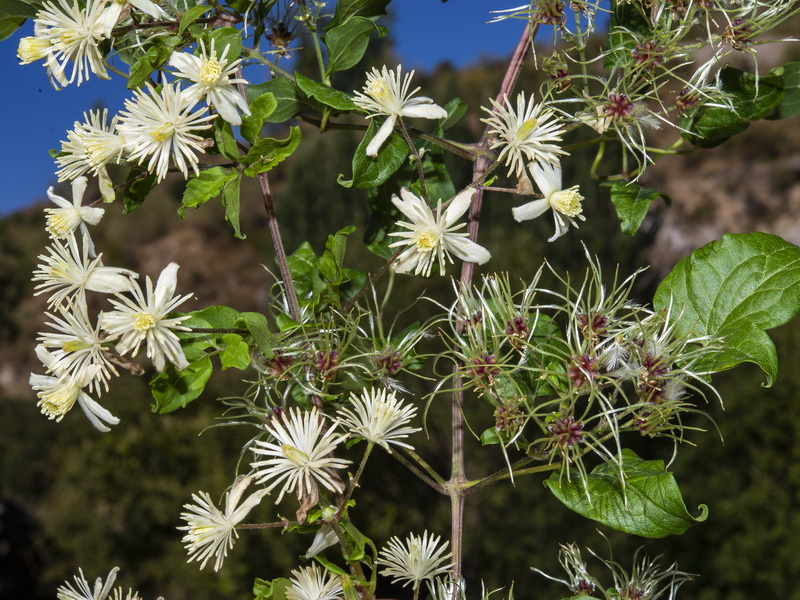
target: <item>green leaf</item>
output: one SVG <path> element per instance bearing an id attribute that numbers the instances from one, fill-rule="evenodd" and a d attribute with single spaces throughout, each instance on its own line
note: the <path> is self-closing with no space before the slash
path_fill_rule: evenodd
<path id="1" fill-rule="evenodd" d="M 669 196 L 657 190 L 643 187 L 635 183 L 614 181 L 601 184 L 610 188 L 610 194 L 611 200 L 615 207 L 617 215 L 620 220 L 622 233 L 633 235 L 637 232 L 647 213 L 651 203 L 659 197 L 663 197 L 668 206 L 671 202 Z"/>
<path id="2" fill-rule="evenodd" d="M 151 390 L 155 403 L 152 407 L 153 412 L 164 414 L 185 407 L 202 393 L 213 370 L 210 358 L 206 356 L 192 363 L 183 370 L 178 370 L 170 363 L 166 363 L 164 371 L 153 377 L 150 382 Z"/>
<path id="3" fill-rule="evenodd" d="M 480 439 L 482 446 L 500 444 L 501 440 L 498 434 L 496 427 L 486 428 L 481 434 Z"/>
<path id="4" fill-rule="evenodd" d="M 232 180 L 238 178 L 238 173 L 224 167 L 216 166 L 200 172 L 198 176 L 194 177 L 187 182 L 182 201 L 182 205 L 178 210 L 178 214 L 183 218 L 187 208 L 197 208 L 209 200 L 219 195 L 225 185 Z"/>
<path id="5" fill-rule="evenodd" d="M 731 94 L 734 110 L 725 107 L 709 106 L 701 106 L 692 116 L 681 119 L 680 126 L 691 133 L 684 134 L 689 142 L 699 147 L 710 148 L 720 144 L 732 136 L 745 130 L 751 121 L 766 117 L 778 107 L 785 95 L 783 78 L 775 74 L 760 78 L 735 68 L 725 66 L 720 72 L 721 91 Z"/>
<path id="6" fill-rule="evenodd" d="M 336 10 L 333 18 L 330 23 L 326 25 L 325 30 L 329 31 L 334 28 L 345 23 L 356 15 L 363 17 L 376 17 L 386 15 L 386 7 L 391 0 L 339 0 L 336 5 Z"/>
<path id="7" fill-rule="evenodd" d="M 267 92 L 273 94 L 277 102 L 277 106 L 274 111 L 264 118 L 264 122 L 273 123 L 281 123 L 295 116 L 300 110 L 300 102 L 298 96 L 297 88 L 289 79 L 280 77 L 270 80 L 264 83 L 247 86 L 246 91 L 248 99 L 251 103 Z"/>
<path id="8" fill-rule="evenodd" d="M 402 166 L 409 153 L 408 145 L 399 134 L 393 133 L 383 145 L 379 151 L 377 157 L 367 157 L 366 152 L 367 146 L 379 128 L 378 124 L 373 118 L 365 135 L 357 148 L 352 160 L 353 178 L 347 182 L 340 173 L 337 180 L 340 185 L 347 188 L 353 187 L 361 189 L 374 188 L 383 183 Z"/>
<path id="9" fill-rule="evenodd" d="M 264 121 L 276 110 L 278 103 L 274 94 L 270 92 L 266 92 L 249 102 L 250 116 L 243 116 L 240 131 L 243 137 L 254 145 L 260 138 Z"/>
<path id="10" fill-rule="evenodd" d="M 767 376 L 766 387 L 771 387 L 777 374 L 776 348 L 764 331 L 785 323 L 800 311 L 800 248 L 776 236 L 762 233 L 730 234 L 697 250 L 681 261 L 661 283 L 655 293 L 654 306 L 658 311 L 671 307 L 676 335 L 685 336 L 708 335 L 723 337 L 724 349 L 697 367 L 717 371 L 731 368 L 743 362 L 752 362 L 759 365 Z"/>
<path id="11" fill-rule="evenodd" d="M 704 521 L 707 517 L 707 506 L 700 505 L 701 514 L 696 518 L 689 514 L 673 475 L 665 470 L 663 460 L 645 461 L 626 448 L 622 453 L 622 466 L 610 461 L 596 467 L 587 477 L 586 488 L 577 471 L 572 472 L 570 481 L 558 473 L 553 473 L 544 483 L 563 504 L 583 516 L 618 530 L 645 537 L 655 538 L 681 534 L 696 522 Z"/>
<path id="12" fill-rule="evenodd" d="M 231 367 L 241 370 L 247 369 L 251 363 L 248 345 L 239 334 L 225 334 L 221 337 L 225 348 L 219 356 L 222 369 L 225 370 Z"/>
<path id="13" fill-rule="evenodd" d="M 127 181 L 123 190 L 123 209 L 125 214 L 129 214 L 141 206 L 147 196 L 155 186 L 157 182 L 157 176 L 154 174 L 142 174 L 140 173 Z"/>
<path id="14" fill-rule="evenodd" d="M 297 72 L 295 75 L 295 81 L 299 89 L 310 98 L 313 98 L 322 104 L 340 111 L 351 111 L 357 109 L 350 96 L 344 92 L 332 88 L 320 82 L 308 78 Z"/>
<path id="15" fill-rule="evenodd" d="M 800 62 L 792 62 L 773 70 L 774 74 L 781 76 L 783 80 L 785 94 L 783 99 L 778 106 L 777 117 L 781 119 L 785 119 L 793 117 L 800 114 Z"/>
<path id="16" fill-rule="evenodd" d="M 262 314 L 254 312 L 242 312 L 237 315 L 234 326 L 240 328 L 246 328 L 251 334 L 256 345 L 265 358 L 273 358 L 272 346 L 273 335 L 269 328 L 267 318 Z"/>
<path id="17" fill-rule="evenodd" d="M 234 230 L 235 236 L 239 239 L 245 239 L 246 236 L 241 232 L 240 225 L 240 195 L 241 173 L 234 172 L 235 177 L 227 181 L 222 191 L 222 203 L 225 209 L 225 220 L 231 225 Z"/>
<path id="18" fill-rule="evenodd" d="M 211 10 L 211 6 L 199 4 L 186 11 L 181 18 L 178 31 L 178 35 L 182 35 L 186 28 L 202 15 Z"/>
<path id="19" fill-rule="evenodd" d="M 41 3 L 25 2 L 18 0 L 0 0 L 0 18 L 4 19 L 11 17 L 20 18 L 18 17 L 28 18 L 32 18 L 36 16 L 38 11 L 41 7 Z"/>
<path id="20" fill-rule="evenodd" d="M 464 101 L 459 98 L 454 98 L 442 107 L 447 111 L 448 115 L 445 119 L 437 122 L 437 135 L 439 135 L 457 123 L 467 112 L 469 105 Z"/>
<path id="21" fill-rule="evenodd" d="M 233 308 L 223 305 L 213 305 L 200 310 L 189 313 L 191 317 L 180 324 L 184 326 L 194 328 L 232 329 L 240 327 L 239 323 L 240 313 Z"/>
<path id="22" fill-rule="evenodd" d="M 426 153 L 422 161 L 423 169 L 428 195 L 432 202 L 437 202 L 440 198 L 443 202 L 453 197 L 456 193 L 456 189 L 445 163 L 443 153 Z M 421 186 L 418 179 L 410 187 L 412 191 L 420 197 L 423 197 Z M 417 172 L 415 167 L 414 174 Z"/>
<path id="23" fill-rule="evenodd" d="M 182 43 L 181 37 L 173 35 L 151 38 L 150 45 L 146 53 L 138 58 L 131 66 L 127 85 L 127 89 L 137 89 L 142 87 L 154 71 L 162 66 L 166 60 L 170 57 L 175 48 Z"/>
<path id="24" fill-rule="evenodd" d="M 0 18 L 0 41 L 8 38 L 25 23 L 26 18 L 22 16 L 15 16 L 13 17 L 8 17 Z"/>
<path id="25" fill-rule="evenodd" d="M 233 132 L 231 124 L 219 118 L 215 120 L 213 128 L 217 151 L 223 156 L 232 160 L 237 161 L 241 156 L 237 142 Z"/>
<path id="26" fill-rule="evenodd" d="M 260 173 L 268 171 L 281 162 L 295 151 L 301 141 L 301 131 L 299 127 L 291 126 L 289 137 L 283 140 L 278 140 L 271 138 L 264 138 L 253 145 L 247 155 L 241 159 L 241 164 L 245 165 L 244 174 L 253 177 Z"/>
<path id="27" fill-rule="evenodd" d="M 320 301 L 320 297 L 327 286 L 320 276 L 319 265 L 319 260 L 309 242 L 303 242 L 292 254 L 287 257 L 287 262 L 297 294 L 299 303 L 303 306 L 316 306 Z"/>
<path id="28" fill-rule="evenodd" d="M 347 238 L 356 230 L 355 226 L 348 226 L 338 231 L 335 235 L 329 235 L 326 245 L 326 249 L 321 258 L 319 263 L 320 273 L 332 284 L 339 285 L 343 282 L 345 277 L 343 268 L 343 264 L 347 241 Z"/>
<path id="29" fill-rule="evenodd" d="M 353 17 L 345 23 L 329 30 L 324 39 L 328 49 L 328 61 L 327 74 L 337 71 L 345 70 L 356 65 L 361 59 L 366 51 L 370 36 L 379 29 L 372 20 L 362 17 Z"/>
<path id="30" fill-rule="evenodd" d="M 292 585 L 291 579 L 283 578 L 277 578 L 271 581 L 268 581 L 258 578 L 254 580 L 253 593 L 256 600 L 286 600 L 286 592 Z"/>

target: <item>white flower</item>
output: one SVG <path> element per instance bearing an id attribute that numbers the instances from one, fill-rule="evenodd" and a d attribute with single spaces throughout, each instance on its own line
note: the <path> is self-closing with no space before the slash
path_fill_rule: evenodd
<path id="1" fill-rule="evenodd" d="M 65 244 L 57 240 L 47 248 L 49 255 L 39 255 L 39 259 L 44 261 L 33 274 L 32 281 L 41 281 L 35 288 L 35 294 L 52 293 L 48 301 L 48 309 L 76 295 L 82 298 L 86 290 L 107 293 L 116 293 L 132 290 L 132 279 L 139 275 L 126 269 L 102 266 L 101 255 L 90 261 L 89 256 L 89 238 L 83 237 L 82 252 L 75 237 L 72 233 Z"/>
<path id="2" fill-rule="evenodd" d="M 415 590 L 423 580 L 432 580 L 435 576 L 447 571 L 451 566 L 448 559 L 452 557 L 451 551 L 446 554 L 449 542 L 440 545 L 440 536 L 429 535 L 426 530 L 422 536 L 408 535 L 404 545 L 397 536 L 390 539 L 387 546 L 380 551 L 377 563 L 386 567 L 379 574 L 393 577 L 393 583 L 404 581 L 403 587 L 412 582 Z"/>
<path id="3" fill-rule="evenodd" d="M 132 6 L 152 17 L 155 19 L 163 19 L 169 15 L 150 0 L 111 0 L 106 3 L 105 7 L 99 18 L 103 35 L 108 38 L 112 38 L 112 29 L 119 23 L 127 18 L 131 11 L 130 7 Z"/>
<path id="4" fill-rule="evenodd" d="M 144 294 L 138 286 L 133 287 L 134 300 L 118 295 L 116 300 L 110 299 L 116 310 L 102 313 L 99 318 L 102 327 L 113 337 L 121 336 L 116 346 L 116 351 L 120 354 L 137 354 L 142 342 L 146 342 L 147 354 L 158 371 L 163 371 L 167 358 L 178 369 L 185 369 L 189 364 L 181 348 L 179 340 L 173 330 L 189 330 L 178 325 L 190 315 L 168 318 L 167 315 L 192 296 L 192 293 L 181 297 L 175 297 L 178 263 L 170 263 L 160 274 L 154 291 L 150 277 L 146 277 L 146 290 Z"/>
<path id="5" fill-rule="evenodd" d="M 509 167 L 508 176 L 514 171 L 518 177 L 525 174 L 525 162 L 547 163 L 556 164 L 559 160 L 559 156 L 569 154 L 551 142 L 560 142 L 563 131 L 563 125 L 555 119 L 554 111 L 544 110 L 544 103 L 534 104 L 533 94 L 527 103 L 524 93 L 520 92 L 517 98 L 516 112 L 506 96 L 502 105 L 490 98 L 494 109 L 481 108 L 491 114 L 490 118 L 480 120 L 490 126 L 489 133 L 499 138 L 491 145 L 491 149 L 502 148 L 497 159 Z"/>
<path id="6" fill-rule="evenodd" d="M 55 239 L 65 239 L 79 227 L 84 236 L 89 238 L 90 255 L 94 255 L 94 248 L 90 238 L 86 224 L 97 225 L 105 213 L 103 208 L 87 206 L 82 206 L 82 200 L 89 181 L 84 177 L 79 177 L 72 182 L 72 191 L 73 199 L 71 203 L 64 198 L 55 194 L 52 186 L 47 191 L 49 199 L 59 207 L 44 209 L 46 214 L 46 228 L 51 237 Z"/>
<path id="7" fill-rule="evenodd" d="M 250 114 L 247 101 L 239 92 L 235 84 L 246 84 L 247 80 L 230 77 L 235 74 L 241 59 L 236 60 L 229 64 L 225 56 L 229 49 L 228 45 L 222 52 L 222 58 L 218 58 L 215 49 L 215 40 L 212 39 L 210 52 L 206 51 L 204 43 L 200 41 L 200 57 L 184 52 L 172 53 L 169 64 L 177 70 L 175 75 L 193 82 L 183 93 L 186 97 L 188 103 L 194 104 L 204 99 L 215 109 L 224 120 L 236 126 L 241 125 L 240 111 L 246 115 Z"/>
<path id="8" fill-rule="evenodd" d="M 192 168 L 195 174 L 199 174 L 198 159 L 194 152 L 204 152 L 201 142 L 205 139 L 190 131 L 209 129 L 214 115 L 203 116 L 205 107 L 196 112 L 192 112 L 194 105 L 181 92 L 179 84 L 164 84 L 160 94 L 156 92 L 150 83 L 145 83 L 149 95 L 142 90 L 136 90 L 134 100 L 125 100 L 125 110 L 120 112 L 118 131 L 125 141 L 126 147 L 129 153 L 128 160 L 141 164 L 149 157 L 148 170 L 156 172 L 159 182 L 166 176 L 171 156 L 185 177 L 188 177 L 188 167 Z"/>
<path id="9" fill-rule="evenodd" d="M 388 234 L 405 239 L 392 243 L 390 247 L 409 246 L 399 256 L 393 267 L 396 272 L 405 273 L 412 271 L 418 275 L 429 276 L 434 263 L 438 259 L 440 273 L 444 272 L 445 259 L 452 263 L 451 253 L 464 261 L 483 264 L 491 258 L 491 254 L 484 248 L 469 239 L 467 232 L 456 232 L 466 224 L 455 225 L 456 221 L 467 211 L 476 190 L 470 187 L 456 195 L 445 210 L 441 210 L 441 199 L 437 205 L 437 212 L 435 217 L 429 205 L 406 188 L 400 191 L 401 198 L 393 195 L 392 202 L 411 222 L 401 221 L 397 224 L 410 230 Z"/>
<path id="10" fill-rule="evenodd" d="M 316 533 L 311 545 L 303 557 L 306 559 L 310 559 L 327 548 L 337 544 L 339 539 L 335 532 L 330 526 L 322 525 Z"/>
<path id="11" fill-rule="evenodd" d="M 332 576 L 327 570 L 320 569 L 315 562 L 309 567 L 298 569 L 292 571 L 291 585 L 286 591 L 286 600 L 337 600 L 342 598 L 343 588 L 340 576 Z"/>
<path id="12" fill-rule="evenodd" d="M 115 425 L 119 423 L 119 419 L 115 417 L 81 389 L 95 379 L 100 368 L 96 365 L 91 365 L 75 377 L 67 373 L 63 373 L 56 377 L 31 373 L 29 383 L 36 392 L 39 399 L 38 405 L 42 413 L 50 419 L 60 422 L 63 417 L 77 402 L 89 420 L 98 430 L 106 432 L 110 430 L 105 424 Z M 55 362 L 56 358 L 41 345 L 36 347 L 36 353 L 46 368 L 50 368 Z"/>
<path id="13" fill-rule="evenodd" d="M 110 361 L 104 346 L 109 340 L 100 330 L 100 325 L 93 326 L 89 320 L 85 299 L 78 297 L 74 301 L 57 307 L 60 318 L 50 313 L 44 314 L 54 321 L 45 323 L 58 332 L 39 332 L 38 340 L 46 349 L 53 348 L 52 356 L 54 361 L 48 365 L 48 370 L 58 376 L 67 372 L 74 380 L 85 380 L 86 373 L 93 371 L 95 374 L 88 383 L 80 386 L 88 385 L 90 391 L 100 391 L 101 383 L 108 392 L 111 375 L 119 375 L 114 366 Z M 95 372 L 94 367 L 100 367 Z"/>
<path id="14" fill-rule="evenodd" d="M 514 218 L 519 222 L 536 218 L 552 207 L 555 225 L 555 234 L 547 240 L 552 242 L 566 233 L 569 223 L 578 228 L 575 218 L 585 221 L 581 204 L 583 197 L 578 191 L 578 185 L 562 191 L 562 173 L 560 165 L 531 163 L 529 167 L 532 177 L 545 198 L 532 201 L 519 207 L 514 207 L 512 211 Z"/>
<path id="15" fill-rule="evenodd" d="M 276 503 L 280 502 L 285 493 L 292 493 L 296 490 L 299 498 L 309 497 L 314 498 L 318 492 L 317 484 L 321 484 L 333 493 L 343 493 L 343 485 L 333 470 L 346 467 L 351 461 L 332 457 L 331 452 L 348 436 L 337 434 L 334 426 L 326 428 L 322 414 L 315 408 L 310 411 L 304 411 L 293 408 L 265 424 L 266 430 L 275 438 L 275 442 L 256 441 L 252 451 L 257 455 L 272 457 L 251 464 L 256 470 L 256 475 L 261 483 L 273 480 L 267 489 L 270 491 L 279 485 L 283 484 Z"/>
<path id="16" fill-rule="evenodd" d="M 404 406 L 402 401 L 396 399 L 394 391 L 387 394 L 386 389 L 372 389 L 364 390 L 360 398 L 351 393 L 350 399 L 354 411 L 347 408 L 341 408 L 338 412 L 341 421 L 352 434 L 378 444 L 391 453 L 390 444 L 395 444 L 406 448 L 413 449 L 410 445 L 398 440 L 422 429 L 407 426 L 408 422 L 415 416 L 417 410 L 416 406 Z"/>
<path id="17" fill-rule="evenodd" d="M 403 78 L 401 74 L 401 66 L 397 67 L 396 72 L 391 72 L 385 65 L 379 72 L 375 67 L 367 75 L 367 81 L 362 92 L 356 92 L 353 101 L 358 107 L 370 113 L 367 117 L 386 116 L 386 120 L 368 145 L 366 152 L 368 156 L 376 157 L 380 148 L 392 132 L 396 121 L 399 117 L 438 119 L 447 117 L 447 111 L 433 102 L 429 97 L 409 98 L 420 89 L 416 88 L 409 93 L 410 81 L 414 74 L 413 70 Z"/>
<path id="18" fill-rule="evenodd" d="M 184 508 L 188 511 L 181 514 L 181 518 L 188 524 L 177 529 L 188 532 L 182 539 L 189 554 L 188 562 L 202 561 L 199 569 L 203 569 L 212 556 L 216 557 L 214 570 L 219 571 L 227 554 L 228 549 L 233 549 L 234 539 L 239 536 L 236 527 L 268 492 L 263 489 L 254 492 L 240 505 L 240 501 L 245 490 L 254 479 L 253 475 L 237 477 L 230 491 L 226 493 L 225 512 L 219 510 L 205 491 L 192 495 L 195 504 L 185 504 Z"/>
<path id="19" fill-rule="evenodd" d="M 100 18 L 106 0 L 87 0 L 85 9 L 81 8 L 76 0 L 70 5 L 69 0 L 59 0 L 57 4 L 53 2 L 44 2 L 35 19 L 35 36 L 40 41 L 28 40 L 21 41 L 18 52 L 23 64 L 43 57 L 52 82 L 56 89 L 77 80 L 77 85 L 88 79 L 89 70 L 104 79 L 109 79 L 98 44 L 104 37 L 102 22 Z M 67 78 L 65 71 L 69 62 L 73 63 L 71 75 Z M 49 50 L 45 50 L 45 40 L 50 44 Z"/>
<path id="20" fill-rule="evenodd" d="M 84 112 L 85 123 L 75 121 L 73 130 L 67 133 L 68 141 L 62 141 L 61 153 L 56 159 L 59 169 L 56 173 L 59 181 L 66 181 L 90 173 L 99 177 L 104 199 L 109 202 L 114 200 L 113 186 L 107 172 L 106 165 L 110 163 L 119 163 L 125 148 L 123 139 L 116 131 L 118 117 L 114 116 L 109 124 L 107 120 L 108 110 Z"/>
<path id="21" fill-rule="evenodd" d="M 102 578 L 98 577 L 95 582 L 94 589 L 90 588 L 88 583 L 85 578 L 81 569 L 79 569 L 79 575 L 73 577 L 78 589 L 67 583 L 59 587 L 57 591 L 57 600 L 107 600 L 112 592 L 112 587 L 116 577 L 119 567 L 115 567 L 109 573 L 104 584 Z M 113 590 L 113 596 L 114 600 L 122 600 L 123 596 L 122 587 Z M 129 590 L 128 594 L 125 596 L 126 600 L 139 600 L 138 593 Z"/>

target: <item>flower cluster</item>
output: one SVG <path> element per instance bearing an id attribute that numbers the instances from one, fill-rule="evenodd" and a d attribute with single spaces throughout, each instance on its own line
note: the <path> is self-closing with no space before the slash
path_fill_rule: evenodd
<path id="1" fill-rule="evenodd" d="M 125 109 L 109 120 L 107 110 L 85 112 L 83 122 L 76 121 L 56 159 L 58 181 L 72 180 L 85 175 L 97 176 L 104 199 L 109 202 L 114 200 L 115 192 L 107 170 L 109 164 L 143 165 L 161 181 L 167 174 L 172 162 L 187 179 L 191 170 L 198 175 L 198 155 L 211 142 L 195 132 L 211 129 L 211 121 L 216 115 L 205 114 L 208 109 L 199 105 L 203 100 L 231 125 L 242 125 L 242 114 L 250 115 L 247 100 L 237 88 L 248 82 L 235 76 L 242 61 L 228 59 L 229 46 L 218 52 L 213 39 L 208 49 L 201 40 L 197 55 L 181 52 L 172 53 L 169 64 L 175 69 L 174 76 L 191 84 L 183 90 L 180 82 L 164 83 L 157 89 L 147 82 L 143 89 L 135 90 L 133 98 L 125 101 Z M 25 38 L 22 43 L 31 45 L 30 38 Z"/>
<path id="2" fill-rule="evenodd" d="M 103 79 L 109 78 L 99 46 L 101 41 L 112 38 L 112 31 L 119 22 L 130 17 L 132 6 L 149 17 L 159 18 L 164 15 L 163 10 L 149 0 L 132 0 L 128 2 L 119 2 L 115 0 L 87 0 L 85 7 L 81 7 L 76 0 L 45 1 L 34 19 L 34 36 L 21 38 L 17 52 L 22 65 L 42 60 L 52 83 L 57 89 L 77 81 L 77 85 L 88 79 L 90 72 Z M 71 73 L 66 73 L 69 63 L 73 63 Z"/>
<path id="3" fill-rule="evenodd" d="M 94 587 L 90 587 L 81 569 L 78 574 L 74 578 L 75 585 L 68 582 L 58 588 L 57 595 L 57 600 L 107 600 L 113 597 L 113 600 L 140 600 L 138 593 L 129 589 L 126 595 L 122 587 L 113 588 L 119 568 L 115 567 L 109 573 L 105 580 L 99 577 L 95 581 Z"/>
<path id="4" fill-rule="evenodd" d="M 188 365 L 174 330 L 183 329 L 179 324 L 188 317 L 171 318 L 167 315 L 191 296 L 175 297 L 178 264 L 172 263 L 163 270 L 154 289 L 151 279 L 146 277 L 146 291 L 142 292 L 136 281 L 138 274 L 126 269 L 104 266 L 101 255 L 96 255 L 86 224 L 98 224 L 103 215 L 103 209 L 81 204 L 88 183 L 84 176 L 73 181 L 73 202 L 68 201 L 49 190 L 48 195 L 59 208 L 47 209 L 47 229 L 51 237 L 51 243 L 33 274 L 37 295 L 48 294 L 48 331 L 40 332 L 36 353 L 46 370 L 46 374 L 31 374 L 29 382 L 37 394 L 42 412 L 49 418 L 60 421 L 77 402 L 96 429 L 105 431 L 119 420 L 88 394 L 100 395 L 109 390 L 110 377 L 119 375 L 116 366 L 124 365 L 134 373 L 142 368 L 122 356 L 137 354 L 142 343 L 158 371 L 164 370 L 167 359 L 180 369 Z M 90 317 L 86 291 L 109 294 L 114 309 L 100 313 L 94 323 Z"/>

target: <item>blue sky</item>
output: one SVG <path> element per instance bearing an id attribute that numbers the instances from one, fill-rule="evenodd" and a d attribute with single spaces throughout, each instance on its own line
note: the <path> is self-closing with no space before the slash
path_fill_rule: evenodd
<path id="1" fill-rule="evenodd" d="M 6 117 L 3 150 L 6 175 L 0 200 L 0 216 L 45 198 L 47 188 L 55 183 L 55 166 L 47 151 L 59 147 L 76 120 L 82 120 L 82 112 L 101 105 L 113 113 L 123 108 L 123 100 L 130 96 L 123 78 L 115 76 L 110 80 L 91 79 L 80 86 L 70 86 L 60 91 L 53 90 L 40 63 L 19 66 L 16 51 L 20 37 L 32 34 L 32 24 L 30 20 L 14 36 L 0 43 L 0 80 L 5 82 L 4 91 L 0 96 L 0 108 Z M 428 71 L 444 60 L 458 67 L 470 65 L 483 57 L 506 57 L 512 52 L 522 31 L 523 21 L 511 20 L 488 25 L 489 11 L 515 7 L 520 0 L 450 0 L 444 4 L 437 0 L 394 0 L 388 7 L 395 20 L 393 31 L 397 53 L 405 67 Z"/>

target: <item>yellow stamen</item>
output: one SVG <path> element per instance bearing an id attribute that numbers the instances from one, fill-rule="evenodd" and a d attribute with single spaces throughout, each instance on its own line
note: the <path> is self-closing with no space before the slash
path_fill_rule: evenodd
<path id="1" fill-rule="evenodd" d="M 133 328 L 140 332 L 145 332 L 154 327 L 156 323 L 156 319 L 150 314 L 146 313 L 139 313 L 136 317 L 133 323 Z"/>
<path id="2" fill-rule="evenodd" d="M 389 91 L 385 81 L 381 78 L 376 78 L 371 80 L 367 83 L 366 90 L 367 94 L 377 100 L 386 100 L 389 96 Z"/>
<path id="3" fill-rule="evenodd" d="M 438 237 L 435 233 L 428 231 L 420 233 L 417 238 L 416 241 L 417 250 L 421 252 L 429 252 L 436 248 L 438 241 Z"/>
<path id="4" fill-rule="evenodd" d="M 222 69 L 220 63 L 216 57 L 212 57 L 204 61 L 200 71 L 200 83 L 210 86 L 216 85 L 218 83 L 222 73 Z"/>
<path id="5" fill-rule="evenodd" d="M 158 142 L 162 143 L 170 139 L 175 133 L 175 129 L 172 123 L 166 123 L 154 131 L 150 134 L 153 139 Z"/>
<path id="6" fill-rule="evenodd" d="M 573 186 L 572 188 L 556 192 L 552 194 L 549 200 L 553 209 L 566 216 L 571 217 L 575 217 L 582 214 L 582 207 L 581 203 L 584 198 L 578 191 L 578 186 Z"/>
<path id="7" fill-rule="evenodd" d="M 45 58 L 49 53 L 51 45 L 48 40 L 33 36 L 22 38 L 19 43 L 18 50 L 18 57 L 23 65 Z"/>

